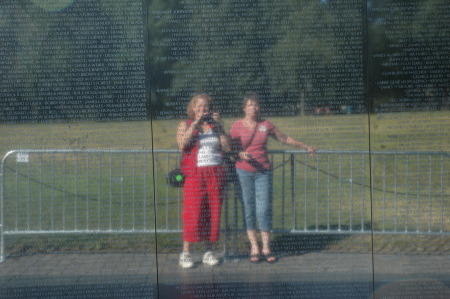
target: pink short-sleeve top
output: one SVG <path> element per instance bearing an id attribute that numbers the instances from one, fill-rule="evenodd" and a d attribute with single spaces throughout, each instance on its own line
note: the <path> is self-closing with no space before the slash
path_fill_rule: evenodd
<path id="1" fill-rule="evenodd" d="M 231 126 L 230 135 L 233 140 L 233 143 L 240 147 L 240 152 L 243 149 L 253 156 L 251 161 L 239 160 L 236 163 L 236 167 L 248 171 L 269 170 L 271 167 L 267 152 L 267 142 L 268 136 L 274 136 L 274 131 L 275 127 L 269 120 L 263 120 L 257 123 L 257 126 L 255 134 L 252 140 L 253 130 L 246 127 L 243 120 L 238 120 Z"/>

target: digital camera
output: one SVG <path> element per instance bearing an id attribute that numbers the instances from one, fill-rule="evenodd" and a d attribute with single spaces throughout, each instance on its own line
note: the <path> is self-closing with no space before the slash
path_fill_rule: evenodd
<path id="1" fill-rule="evenodd" d="M 213 118 L 211 113 L 206 113 L 208 114 L 203 115 L 201 119 L 202 122 L 206 122 L 210 124 L 214 124 L 215 122 Z"/>

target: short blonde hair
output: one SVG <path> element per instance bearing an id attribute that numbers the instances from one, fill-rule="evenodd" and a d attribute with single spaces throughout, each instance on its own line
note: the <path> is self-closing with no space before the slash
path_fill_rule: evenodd
<path id="1" fill-rule="evenodd" d="M 201 100 L 206 100 L 210 107 L 211 109 L 212 101 L 212 97 L 209 95 L 205 93 L 195 93 L 191 98 L 189 103 L 187 107 L 187 113 L 189 117 L 189 118 L 194 119 L 195 116 L 194 107 L 200 99 Z"/>

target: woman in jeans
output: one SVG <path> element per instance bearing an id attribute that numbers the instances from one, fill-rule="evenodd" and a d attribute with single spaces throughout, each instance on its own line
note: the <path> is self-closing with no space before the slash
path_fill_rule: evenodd
<path id="1" fill-rule="evenodd" d="M 193 96 L 190 101 L 187 111 L 189 119 L 180 122 L 177 132 L 177 143 L 183 154 L 181 165 L 182 171 L 186 178 L 183 190 L 183 210 L 182 214 L 183 224 L 183 249 L 179 261 L 180 266 L 184 268 L 190 268 L 194 266 L 194 262 L 190 253 L 192 243 L 204 241 L 206 245 L 206 252 L 203 257 L 203 264 L 210 266 L 218 265 L 219 261 L 212 253 L 212 243 L 218 240 L 223 189 L 225 177 L 223 166 L 223 152 L 230 150 L 229 142 L 220 123 L 219 114 L 210 114 L 211 96 L 201 93 Z"/>
<path id="2" fill-rule="evenodd" d="M 315 153 L 316 148 L 304 144 L 284 134 L 279 130 L 268 120 L 260 119 L 259 115 L 260 111 L 259 99 L 257 93 L 248 93 L 244 96 L 243 107 L 245 116 L 233 124 L 230 131 L 230 135 L 232 139 L 233 149 L 237 153 L 238 159 L 236 163 L 236 169 L 239 179 L 242 191 L 242 196 L 244 207 L 244 215 L 246 228 L 251 247 L 250 256 L 250 262 L 259 262 L 261 259 L 271 263 L 277 261 L 270 248 L 270 232 L 272 228 L 272 200 L 270 197 L 271 176 L 272 174 L 270 162 L 268 158 L 266 145 L 268 137 L 270 136 L 282 143 L 306 150 L 310 153 Z M 262 248 L 259 248 L 256 231 L 256 218 L 258 221 L 258 225 L 261 232 Z"/>

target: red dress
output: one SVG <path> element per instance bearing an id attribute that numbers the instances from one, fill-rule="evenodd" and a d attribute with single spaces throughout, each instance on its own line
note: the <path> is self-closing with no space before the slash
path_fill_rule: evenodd
<path id="1" fill-rule="evenodd" d="M 183 158 L 181 164 L 181 168 L 185 177 L 185 182 L 183 190 L 184 199 L 182 216 L 183 222 L 183 240 L 189 242 L 209 241 L 213 242 L 218 240 L 219 236 L 222 197 L 225 174 L 222 165 L 197 167 L 197 156 L 199 147 L 198 136 L 199 132 L 195 129 L 193 137 L 193 142 L 187 146 L 183 151 Z M 189 127 L 193 120 L 188 120 L 187 123 Z"/>

